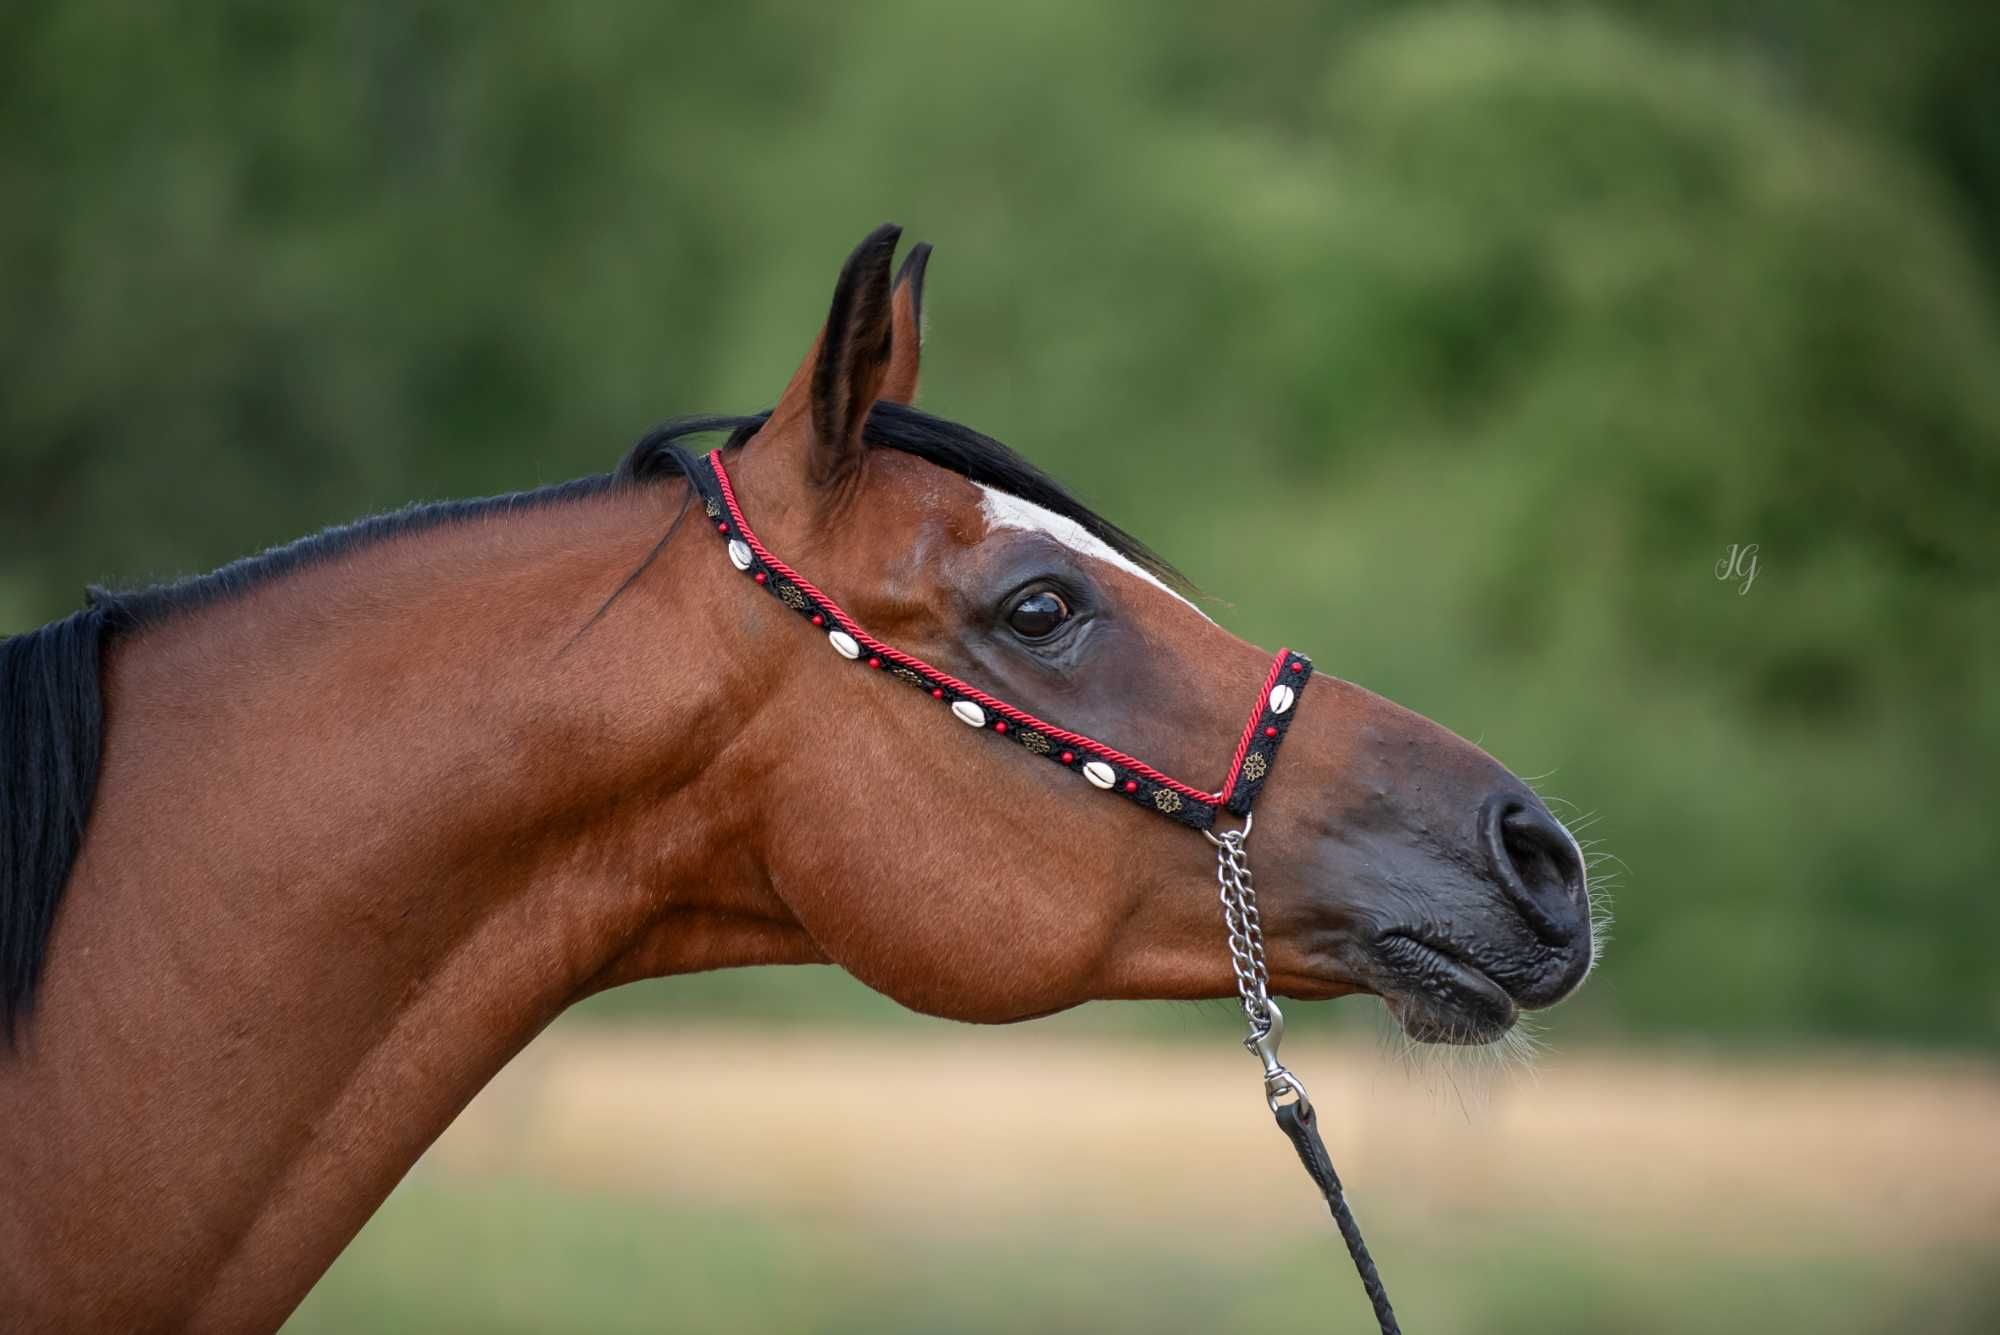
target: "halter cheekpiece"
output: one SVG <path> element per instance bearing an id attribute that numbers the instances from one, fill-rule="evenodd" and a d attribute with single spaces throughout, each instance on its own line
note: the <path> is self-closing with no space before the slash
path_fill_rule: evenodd
<path id="1" fill-rule="evenodd" d="M 922 690 L 961 724 L 983 731 L 1081 775 L 1088 783 L 1199 831 L 1213 828 L 1219 809 L 1247 818 L 1268 776 L 1314 667 L 1305 655 L 1282 649 L 1270 666 L 1219 789 L 1211 791 L 1186 783 L 1098 740 L 1059 727 L 873 637 L 826 594 L 766 549 L 744 517 L 718 450 L 700 458 L 688 457 L 686 472 L 735 569 L 821 631 L 835 654 Z"/>
<path id="2" fill-rule="evenodd" d="M 1243 1045 L 1263 1063 L 1266 1102 L 1322 1193 L 1344 1238 L 1385 1335 L 1396 1335 L 1397 1322 L 1317 1129 L 1316 1113 L 1303 1085 L 1277 1058 L 1284 1017 L 1270 997 L 1261 926 L 1245 850 L 1254 804 L 1269 776 L 1314 667 L 1306 655 L 1282 649 L 1270 665 L 1219 788 L 1213 792 L 1182 781 L 1096 739 L 1059 727 L 873 637 L 826 594 L 764 547 L 742 513 L 719 450 L 699 457 L 676 448 L 672 450 L 735 569 L 822 632 L 840 658 L 918 688 L 957 721 L 1081 775 L 1089 784 L 1205 834 L 1217 853 L 1216 874 L 1233 972 L 1249 1033 Z M 1243 825 L 1218 835 L 1213 830 L 1221 809 L 1243 818 Z"/>

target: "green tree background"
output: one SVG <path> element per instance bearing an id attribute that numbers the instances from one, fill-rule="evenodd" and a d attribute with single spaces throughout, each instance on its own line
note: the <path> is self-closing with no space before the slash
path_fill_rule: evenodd
<path id="1" fill-rule="evenodd" d="M 2000 1031 L 1994 765 L 2000 750 L 2000 79 L 2000 29 L 1967 6 L 1707 3 L 1421 8 L 1368 3 L 931 5 L 127 4 L 15 0 L 0 23 L 0 628 L 23 629 L 73 606 L 83 583 L 168 577 L 410 498 L 505 491 L 605 469 L 647 424 L 677 412 L 765 407 L 804 349 L 846 248 L 885 217 L 934 242 L 926 404 L 1015 443 L 1183 565 L 1243 634 L 1309 647 L 1324 664 L 1474 737 L 1580 811 L 1616 868 L 1617 936 L 1605 966 L 1560 1022 L 1577 1031 L 1873 1037 L 1991 1047 Z M 800 1011 L 859 1002 L 814 970 L 784 994 Z M 1713 572 L 1732 544 L 1758 543 L 1759 576 L 1743 595 Z M 1243 533 L 1295 554 L 1275 583 Z"/>

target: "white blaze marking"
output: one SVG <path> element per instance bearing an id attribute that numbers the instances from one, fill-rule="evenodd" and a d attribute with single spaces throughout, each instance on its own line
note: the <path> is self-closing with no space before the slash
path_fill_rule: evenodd
<path id="1" fill-rule="evenodd" d="M 983 497 L 982 509 L 989 529 L 1011 529 L 1042 533 L 1079 554 L 1111 565 L 1152 585 L 1180 601 L 1207 619 L 1206 614 L 1156 576 L 1088 530 L 1078 522 L 985 484 L 979 484 Z"/>

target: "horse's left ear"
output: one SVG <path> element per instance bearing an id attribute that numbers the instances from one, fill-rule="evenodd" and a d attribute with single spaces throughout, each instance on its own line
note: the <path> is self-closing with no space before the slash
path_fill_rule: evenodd
<path id="1" fill-rule="evenodd" d="M 918 390 L 922 337 L 922 306 L 925 272 L 932 248 L 928 243 L 919 243 L 907 256 L 896 277 L 892 297 L 892 344 L 889 368 L 880 398 L 906 404 L 913 403 Z"/>
<path id="2" fill-rule="evenodd" d="M 761 434 L 780 433 L 803 420 L 811 430 L 808 473 L 814 484 L 827 485 L 852 476 L 859 468 L 864 453 L 863 432 L 870 409 L 882 395 L 890 374 L 895 333 L 890 272 L 901 229 L 896 224 L 878 226 L 849 256 L 842 269 L 823 330 L 779 401 Z"/>

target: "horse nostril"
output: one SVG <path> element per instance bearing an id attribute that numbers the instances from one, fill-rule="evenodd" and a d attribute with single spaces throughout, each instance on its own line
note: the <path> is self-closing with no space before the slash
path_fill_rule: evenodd
<path id="1" fill-rule="evenodd" d="M 1513 794 L 1501 793 L 1488 799 L 1480 813 L 1481 836 L 1496 879 L 1539 937 L 1554 947 L 1570 944 L 1587 930 L 1589 917 L 1584 869 L 1577 846 L 1564 828 L 1538 804 Z"/>

